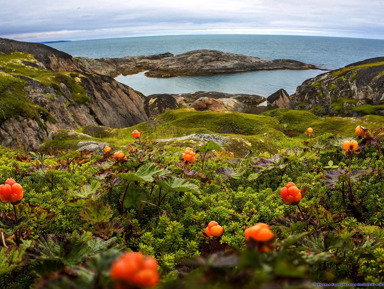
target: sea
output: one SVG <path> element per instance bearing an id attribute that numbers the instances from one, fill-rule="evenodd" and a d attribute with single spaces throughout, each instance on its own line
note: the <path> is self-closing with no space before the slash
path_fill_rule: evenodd
<path id="1" fill-rule="evenodd" d="M 384 56 L 384 40 L 326 37 L 262 35 L 189 35 L 187 36 L 171 36 L 133 37 L 47 43 L 45 44 L 76 57 L 81 56 L 95 58 L 111 58 L 129 56 L 150 55 L 168 52 L 178 54 L 199 49 L 213 49 L 233 53 L 265 58 L 270 60 L 277 59 L 292 59 L 315 65 L 321 70 L 284 70 L 262 71 L 204 76 L 187 76 L 168 78 L 147 78 L 143 72 L 136 74 L 116 77 L 117 80 L 147 95 L 165 93 L 174 94 L 201 91 L 216 91 L 228 93 L 234 93 L 255 94 L 266 97 L 282 88 L 292 95 L 298 86 L 307 79 L 314 77 L 329 70 L 333 70 L 355 62 L 370 58 Z"/>

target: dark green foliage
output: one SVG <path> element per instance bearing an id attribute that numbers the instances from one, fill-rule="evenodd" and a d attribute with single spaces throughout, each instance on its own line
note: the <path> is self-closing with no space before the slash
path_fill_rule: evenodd
<path id="1" fill-rule="evenodd" d="M 381 274 L 384 243 L 383 219 L 384 161 L 381 130 L 372 131 L 373 139 L 360 140 L 359 153 L 347 158 L 340 147 L 344 140 L 329 133 L 316 134 L 325 121 L 306 112 L 297 118 L 312 119 L 316 137 L 300 137 L 294 141 L 305 140 L 301 147 L 280 149 L 276 153 L 266 152 L 257 154 L 250 152 L 243 158 L 234 157 L 226 150 L 211 143 L 196 149 L 196 162 L 184 163 L 181 156 L 186 146 L 165 146 L 144 138 L 125 147 L 125 159 L 113 159 L 111 153 L 102 156 L 71 151 L 60 151 L 48 156 L 36 153 L 26 155 L 1 147 L 0 164 L 0 182 L 12 176 L 24 187 L 24 198 L 17 208 L 22 221 L 17 225 L 22 241 L 19 249 L 15 244 L 11 229 L 15 224 L 5 225 L 6 216 L 12 217 L 12 206 L 0 203 L 3 214 L 2 228 L 8 250 L 0 244 L 0 288 L 26 288 L 40 282 L 41 288 L 113 288 L 109 270 L 111 263 L 124 251 L 140 251 L 157 259 L 163 281 L 159 288 L 256 288 L 265 286 L 310 288 L 314 282 L 382 282 Z M 245 243 L 244 230 L 259 222 L 268 223 L 276 237 L 275 250 L 270 253 L 258 253 Z M 301 213 L 296 206 L 284 205 L 278 192 L 290 180 L 300 188 L 308 187 L 307 193 L 300 203 Z M 225 230 L 220 238 L 208 238 L 202 233 L 211 220 L 217 221 Z M 290 112 L 277 110 L 271 113 L 281 120 L 294 117 Z M 292 121 L 292 127 L 301 127 L 302 123 Z M 201 164 L 203 153 L 205 165 L 203 173 Z M 336 124 L 344 119 L 327 120 Z M 186 275 L 182 280 L 177 275 Z"/>

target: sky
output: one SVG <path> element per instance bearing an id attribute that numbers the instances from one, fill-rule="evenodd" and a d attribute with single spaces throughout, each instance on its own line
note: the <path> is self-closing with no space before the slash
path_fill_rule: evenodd
<path id="1" fill-rule="evenodd" d="M 254 34 L 327 36 L 384 39 L 384 0 L 275 0 L 151 0 L 27 0 L 2 0 L 0 14 L 0 37 L 24 41 L 40 42 L 47 41 L 95 39 L 137 36 L 221 34 Z"/>

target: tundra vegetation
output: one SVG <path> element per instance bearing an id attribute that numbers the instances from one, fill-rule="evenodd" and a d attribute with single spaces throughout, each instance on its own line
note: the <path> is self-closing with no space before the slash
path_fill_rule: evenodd
<path id="1" fill-rule="evenodd" d="M 92 140 L 108 144 L 102 152 L 76 151 L 76 144 L 81 139 L 68 137 L 64 131 L 35 152 L 0 147 L 0 235 L 0 288 L 148 288 L 261 288 L 265 286 L 294 288 L 312 288 L 314 283 L 383 283 L 384 251 L 384 127 L 384 117 L 368 115 L 360 118 L 318 117 L 310 112 L 278 109 L 258 115 L 235 113 L 196 112 L 189 109 L 164 112 L 157 120 L 122 129 L 84 128 L 80 132 L 98 131 Z M 214 142 L 202 143 L 196 140 L 156 142 L 157 138 L 170 138 L 194 133 L 221 134 L 229 139 L 222 147 Z"/>

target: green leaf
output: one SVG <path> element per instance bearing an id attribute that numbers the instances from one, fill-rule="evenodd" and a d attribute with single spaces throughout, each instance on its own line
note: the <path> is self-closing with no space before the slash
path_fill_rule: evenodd
<path id="1" fill-rule="evenodd" d="M 220 167 L 216 170 L 216 174 L 222 175 L 225 179 L 230 178 L 234 179 L 238 179 L 243 175 L 245 171 L 236 171 L 226 167 Z"/>
<path id="2" fill-rule="evenodd" d="M 191 191 L 195 192 L 200 193 L 199 187 L 198 186 L 187 181 L 183 179 L 173 177 L 171 178 L 155 182 L 166 191 L 171 192 L 184 192 Z"/>
<path id="3" fill-rule="evenodd" d="M 212 141 L 210 141 L 208 142 L 202 146 L 198 148 L 198 151 L 202 152 L 206 152 L 214 150 L 220 150 L 221 148 L 218 144 Z"/>
<path id="4" fill-rule="evenodd" d="M 107 203 L 101 202 L 94 200 L 89 200 L 86 204 L 84 209 L 80 212 L 80 217 L 87 222 L 91 224 L 94 224 L 102 222 L 108 222 L 109 220 L 113 215 L 113 211 L 109 205 Z"/>
<path id="5" fill-rule="evenodd" d="M 91 197 L 95 197 L 96 194 L 99 189 L 100 189 L 101 185 L 98 181 L 93 181 L 90 185 L 86 185 L 82 187 L 80 191 L 75 192 L 71 192 L 69 196 L 73 198 L 80 199 L 85 199 Z"/>
<path id="6" fill-rule="evenodd" d="M 125 207 L 123 208 L 137 208 L 140 201 L 146 198 L 142 189 L 134 183 L 130 183 L 130 184 L 125 197 L 123 206 Z"/>
<path id="7" fill-rule="evenodd" d="M 293 235 L 290 236 L 281 242 L 281 246 L 286 248 L 291 246 L 302 240 L 303 238 L 304 237 L 310 233 L 306 232 L 303 232 L 305 233 L 301 233 Z"/>
<path id="8" fill-rule="evenodd" d="M 154 164 L 150 163 L 146 163 L 143 165 L 135 172 L 126 173 L 118 174 L 118 178 L 119 177 L 128 181 L 151 182 L 154 182 L 153 176 L 162 172 L 164 170 L 160 168 L 159 168 Z"/>
<path id="9" fill-rule="evenodd" d="M 25 251 L 25 248 L 21 247 L 19 248 L 15 247 L 5 248 L 4 247 L 0 249 L 0 269 L 10 267 L 8 266 L 16 265 L 21 262 Z"/>
<path id="10" fill-rule="evenodd" d="M 114 247 L 116 238 L 112 238 L 107 241 L 103 241 L 102 239 L 92 237 L 92 234 L 88 232 L 84 233 L 79 233 L 75 231 L 72 235 L 68 234 L 61 235 L 55 234 L 41 236 L 38 240 L 36 240 L 33 246 L 27 249 L 27 254 L 33 259 L 42 261 L 43 260 L 58 261 L 70 268 L 74 268 L 93 256 L 98 253 L 106 251 L 113 247 Z"/>
<path id="11" fill-rule="evenodd" d="M 256 173 L 252 173 L 254 174 L 250 174 L 248 177 L 248 182 L 251 182 L 256 181 L 260 174 Z"/>

